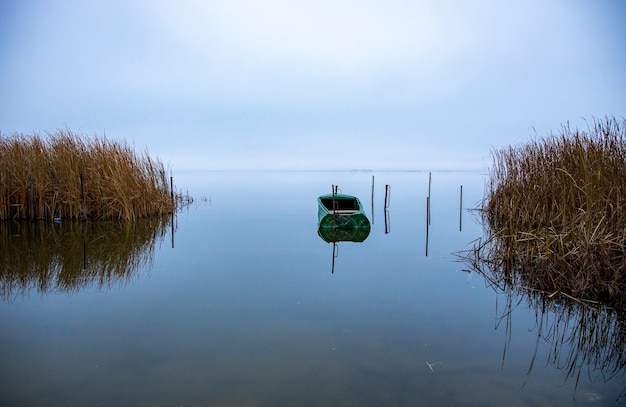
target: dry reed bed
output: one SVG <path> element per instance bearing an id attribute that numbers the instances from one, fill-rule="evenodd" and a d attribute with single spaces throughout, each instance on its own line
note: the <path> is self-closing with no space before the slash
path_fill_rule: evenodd
<path id="1" fill-rule="evenodd" d="M 104 137 L 82 137 L 68 130 L 62 130 L 44 135 L 36 133 L 31 135 L 15 134 L 8 136 L 0 133 L 0 220 L 23 219 L 112 219 L 129 220 L 174 212 L 176 207 L 162 162 L 149 157 L 147 153 L 137 155 L 126 143 L 110 140 Z"/>
<path id="2" fill-rule="evenodd" d="M 487 237 L 476 245 L 472 255 L 474 264 L 487 265 L 509 283 L 541 290 L 551 293 L 562 292 L 574 297 L 604 302 L 623 310 L 626 303 L 626 121 L 608 117 L 603 120 L 594 120 L 586 131 L 572 130 L 566 125 L 559 134 L 523 145 L 494 151 L 494 162 L 482 207 L 482 216 L 488 228 Z"/>

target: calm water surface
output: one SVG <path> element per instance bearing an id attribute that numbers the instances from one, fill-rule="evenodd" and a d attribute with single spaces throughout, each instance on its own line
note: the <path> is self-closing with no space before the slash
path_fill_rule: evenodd
<path id="1" fill-rule="evenodd" d="M 0 406 L 345 406 L 463 405 L 467 406 L 622 405 L 625 383 L 623 359 L 608 373 L 592 363 L 573 363 L 579 378 L 566 374 L 581 345 L 552 339 L 559 317 L 492 290 L 451 253 L 464 249 L 483 232 L 469 209 L 477 206 L 484 190 L 484 173 L 432 172 L 430 225 L 426 236 L 426 202 L 429 180 L 428 172 L 210 172 L 175 174 L 175 182 L 197 200 L 176 217 L 173 229 L 166 225 L 151 242 L 151 247 L 127 252 L 142 252 L 123 278 L 108 279 L 106 271 L 71 289 L 63 289 L 58 274 L 50 273 L 46 287 L 37 283 L 8 290 L 18 277 L 4 277 L 0 307 Z M 317 234 L 317 196 L 329 192 L 332 184 L 361 198 L 373 223 L 370 235 L 364 242 L 325 243 Z M 79 268 L 86 269 L 109 245 L 98 245 L 97 239 L 83 239 L 83 248 L 74 246 Z M 384 208 L 385 184 L 390 186 L 389 209 Z M 71 262 L 52 257 L 50 269 Z M 14 247 L 5 242 L 3 259 Z M 463 188 L 463 210 L 459 210 L 461 184 Z M 548 320 L 540 330 L 538 320 Z M 374 197 L 372 206 L 372 175 L 374 179 Z M 13 266 L 4 264 L 4 274 Z"/>

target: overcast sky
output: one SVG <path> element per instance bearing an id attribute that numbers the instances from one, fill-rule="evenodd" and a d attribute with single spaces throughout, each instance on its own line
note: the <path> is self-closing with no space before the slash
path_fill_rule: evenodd
<path id="1" fill-rule="evenodd" d="M 594 0 L 453 1 L 371 0 L 209 0 L 41 1 L 3 1 L 0 6 L 0 130 L 4 134 L 54 131 L 61 128 L 123 140 L 158 157 L 171 169 L 471 169 L 488 167 L 492 149 L 529 141 L 535 133 L 543 137 L 568 121 L 579 128 L 591 117 L 626 116 L 626 2 Z"/>

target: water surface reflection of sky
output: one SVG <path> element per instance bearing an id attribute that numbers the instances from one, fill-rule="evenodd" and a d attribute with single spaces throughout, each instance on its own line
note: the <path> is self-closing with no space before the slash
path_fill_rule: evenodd
<path id="1" fill-rule="evenodd" d="M 432 172 L 431 216 L 426 257 L 426 202 L 429 172 L 358 172 L 212 172 L 175 174 L 176 183 L 197 199 L 176 217 L 174 238 L 169 229 L 155 242 L 151 261 L 123 284 L 104 287 L 93 285 L 74 292 L 34 292 L 0 305 L 0 321 L 4 328 L 0 337 L 0 403 L 10 406 L 33 405 L 328 405 L 588 405 L 613 405 L 623 388 L 623 374 L 607 382 L 569 379 L 549 357 L 555 343 L 537 341 L 537 311 L 522 301 L 507 314 L 506 296 L 488 288 L 480 275 L 463 271 L 467 267 L 451 253 L 464 249 L 483 232 L 469 208 L 476 208 L 483 194 L 485 175 L 471 172 Z M 333 246 L 317 234 L 317 196 L 330 192 L 331 184 L 360 197 L 372 219 L 372 175 L 374 179 L 373 222 L 370 235 L 362 243 L 338 242 L 333 274 Z M 385 215 L 384 196 L 386 184 L 390 189 L 389 209 Z M 459 207 L 461 184 L 463 188 L 463 209 Z"/>

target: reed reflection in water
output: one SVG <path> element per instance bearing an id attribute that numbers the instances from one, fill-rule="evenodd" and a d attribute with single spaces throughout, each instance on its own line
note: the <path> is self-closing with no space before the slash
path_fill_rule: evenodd
<path id="1" fill-rule="evenodd" d="M 563 373 L 564 377 L 563 381 L 574 380 L 574 393 L 582 379 L 592 382 L 606 382 L 626 379 L 626 314 L 596 301 L 586 301 L 575 298 L 559 291 L 549 293 L 528 287 L 530 282 L 519 281 L 482 263 L 471 257 L 460 255 L 461 259 L 468 262 L 472 272 L 477 272 L 497 294 L 496 329 L 504 326 L 506 334 L 502 363 L 503 367 L 513 336 L 514 310 L 519 307 L 526 307 L 535 312 L 535 325 L 530 331 L 536 332 L 536 344 L 526 372 L 528 381 L 537 361 L 545 365 L 552 365 Z M 615 395 L 616 401 L 623 401 L 626 396 L 626 383 L 620 393 Z M 541 355 L 545 355 L 545 361 L 537 359 Z M 499 298 L 504 298 L 504 305 L 499 303 Z"/>
<path id="2" fill-rule="evenodd" d="M 156 245 L 161 243 L 168 230 L 168 226 L 173 225 L 172 217 L 164 216 L 137 220 L 133 222 L 64 222 L 60 223 L 40 222 L 0 222 L 0 298 L 8 303 L 20 296 L 26 296 L 31 290 L 43 294 L 54 292 L 74 292 L 93 285 L 100 290 L 122 285 L 129 281 L 141 270 L 150 270 Z"/>

